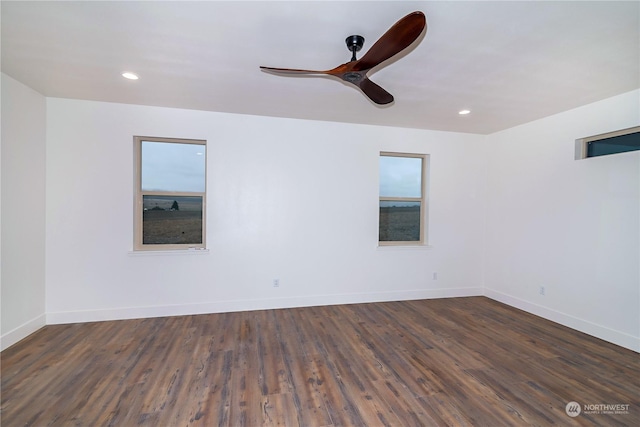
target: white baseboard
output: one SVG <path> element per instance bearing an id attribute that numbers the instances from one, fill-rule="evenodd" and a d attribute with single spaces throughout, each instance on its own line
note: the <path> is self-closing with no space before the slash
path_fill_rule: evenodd
<path id="1" fill-rule="evenodd" d="M 479 288 L 430 289 L 386 292 L 322 295 L 264 299 L 217 301 L 216 302 L 174 305 L 123 308 L 59 312 L 51 312 L 46 315 L 46 324 L 60 324 L 131 319 L 230 312 L 315 306 L 378 302 L 441 298 L 475 296 L 483 296 L 483 289 Z"/>
<path id="2" fill-rule="evenodd" d="M 485 288 L 484 295 L 490 298 L 508 305 L 557 323 L 617 345 L 640 353 L 640 338 L 618 331 L 551 309 L 502 293 L 489 289 Z"/>
<path id="3" fill-rule="evenodd" d="M 6 333 L 0 337 L 0 351 L 3 351 L 46 325 L 46 318 L 45 313 L 31 320 Z"/>
<path id="4" fill-rule="evenodd" d="M 92 310 L 54 312 L 39 316 L 8 332 L 0 337 L 0 351 L 4 350 L 48 324 L 61 324 L 173 316 L 244 311 L 344 304 L 348 304 L 395 301 L 476 296 L 484 296 L 560 324 L 634 351 L 640 352 L 640 338 L 581 319 L 505 294 L 490 289 L 474 288 L 447 288 L 385 292 L 341 294 L 263 299 L 221 301 L 205 303 Z"/>

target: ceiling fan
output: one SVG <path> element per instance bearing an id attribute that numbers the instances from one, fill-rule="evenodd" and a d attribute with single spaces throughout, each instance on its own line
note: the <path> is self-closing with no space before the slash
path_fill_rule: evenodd
<path id="1" fill-rule="evenodd" d="M 391 94 L 368 78 L 367 74 L 370 70 L 398 54 L 412 44 L 422 33 L 426 26 L 426 19 L 424 13 L 417 11 L 409 14 L 398 21 L 384 34 L 374 44 L 360 60 L 356 59 L 356 52 L 360 51 L 364 43 L 364 37 L 357 35 L 350 35 L 346 40 L 347 48 L 353 53 L 350 61 L 329 70 L 324 71 L 267 67 L 260 66 L 261 70 L 280 75 L 325 75 L 337 77 L 356 86 L 369 98 L 376 104 L 384 105 L 393 102 L 394 98 Z"/>

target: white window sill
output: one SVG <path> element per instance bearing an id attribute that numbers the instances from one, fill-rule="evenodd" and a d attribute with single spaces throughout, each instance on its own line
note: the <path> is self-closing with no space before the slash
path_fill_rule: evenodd
<path id="1" fill-rule="evenodd" d="M 204 255 L 209 253 L 209 249 L 186 249 L 182 250 L 149 250 L 129 251 L 128 254 L 130 256 L 161 256 L 184 255 Z"/>
<path id="2" fill-rule="evenodd" d="M 434 248 L 430 245 L 378 245 L 376 250 L 389 251 L 412 251 L 429 250 Z"/>

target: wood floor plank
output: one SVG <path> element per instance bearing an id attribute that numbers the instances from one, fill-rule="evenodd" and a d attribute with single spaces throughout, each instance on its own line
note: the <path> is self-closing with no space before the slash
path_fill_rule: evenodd
<path id="1" fill-rule="evenodd" d="M 307 351 L 303 352 L 297 350 L 303 345 L 304 339 L 296 333 L 287 333 L 278 328 L 278 334 L 284 369 L 284 374 L 288 380 L 289 388 L 299 420 L 299 425 L 330 426 L 332 422 L 323 400 L 324 378 L 322 368 L 318 365 L 315 355 Z M 281 310 L 275 313 L 278 325 L 286 325 L 287 310 Z M 300 331 L 297 327 L 294 331 Z"/>
<path id="2" fill-rule="evenodd" d="M 263 395 L 286 393 L 291 392 L 291 387 L 286 370 L 282 352 L 282 335 L 286 335 L 288 331 L 282 332 L 279 328 L 273 311 L 260 311 L 256 317 L 257 353 L 257 358 L 260 368 L 259 372 L 262 394 Z"/>
<path id="3" fill-rule="evenodd" d="M 1 353 L 1 393 L 0 424 L 10 426 L 272 426 L 277 425 L 315 427 L 352 426 L 455 426 L 640 425 L 640 355 L 483 297 L 313 307 L 47 326 Z M 618 414 L 587 411 L 572 419 L 564 410 L 571 400 L 584 404 L 628 404 L 628 411 Z"/>
<path id="4" fill-rule="evenodd" d="M 550 425 L 554 422 L 553 418 L 546 415 L 547 411 L 547 407 L 542 407 L 535 401 L 530 393 L 522 392 L 527 390 L 523 383 L 517 383 L 505 384 L 497 381 L 495 376 L 485 370 L 472 370 L 467 372 L 470 376 L 471 375 L 483 385 L 492 389 L 500 399 L 507 403 L 505 405 L 517 421 L 515 424 L 524 425 L 533 425 L 541 421 L 546 425 Z"/>

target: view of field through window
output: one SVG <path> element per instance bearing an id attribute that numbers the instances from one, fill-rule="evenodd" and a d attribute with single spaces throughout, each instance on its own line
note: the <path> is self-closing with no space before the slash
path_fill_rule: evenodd
<path id="1" fill-rule="evenodd" d="M 420 203 L 414 203 L 410 205 L 399 206 L 391 202 L 380 202 L 379 241 L 420 241 L 420 216 L 421 214 Z"/>
<path id="2" fill-rule="evenodd" d="M 140 224 L 141 230 L 140 245 L 171 245 L 175 248 L 184 247 L 203 247 L 204 241 L 206 147 L 203 141 L 191 143 L 184 140 L 140 140 L 140 201 L 142 208 L 139 214 L 141 218 Z"/>
<path id="3" fill-rule="evenodd" d="M 143 196 L 143 244 L 187 244 L 202 243 L 203 209 L 203 197 L 179 196 Z"/>
<path id="4" fill-rule="evenodd" d="M 400 155 L 381 155 L 379 167 L 379 192 L 380 196 L 379 207 L 379 242 L 421 242 L 422 196 L 423 158 L 414 156 L 408 157 Z"/>

